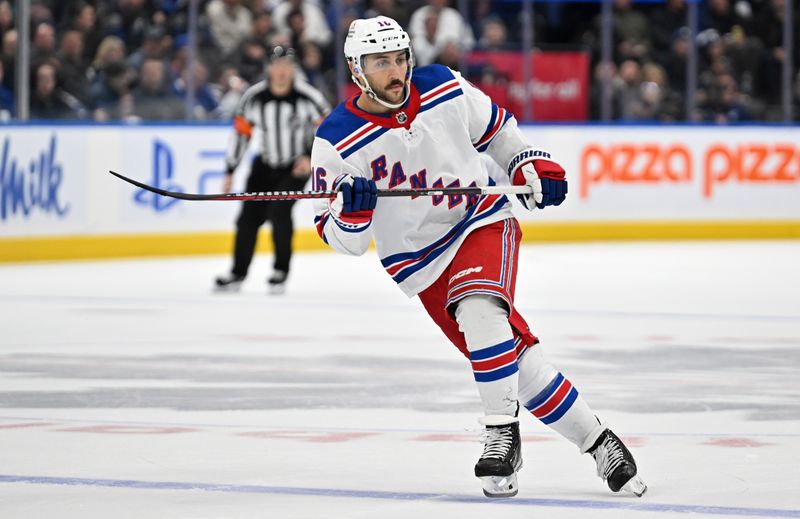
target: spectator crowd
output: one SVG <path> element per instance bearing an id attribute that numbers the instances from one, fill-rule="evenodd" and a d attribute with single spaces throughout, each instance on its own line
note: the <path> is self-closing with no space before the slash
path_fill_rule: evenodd
<path id="1" fill-rule="evenodd" d="M 335 103 L 339 92 L 335 56 L 343 50 L 335 35 L 344 34 L 353 18 L 388 15 L 408 29 L 418 66 L 438 62 L 459 70 L 477 84 L 501 85 L 509 80 L 490 67 L 469 65 L 469 53 L 521 50 L 523 34 L 532 34 L 535 49 L 585 51 L 591 56 L 590 119 L 600 118 L 601 81 L 610 80 L 614 120 L 738 122 L 752 120 L 781 120 L 782 69 L 787 53 L 783 46 L 784 2 L 793 0 L 703 0 L 699 8 L 699 29 L 694 37 L 699 59 L 694 113 L 686 113 L 686 66 L 692 35 L 687 26 L 687 0 L 639 3 L 628 0 L 613 0 L 613 64 L 600 64 L 601 31 L 600 4 L 580 2 L 535 2 L 531 31 L 523 31 L 523 15 L 518 1 L 502 0 L 333 0 L 199 0 L 195 67 L 189 70 L 189 0 L 31 0 L 30 116 L 37 119 L 127 120 L 230 119 L 243 90 L 263 77 L 265 58 L 273 45 L 289 45 L 297 49 L 299 73 Z M 0 120 L 14 116 L 17 37 L 13 1 L 0 0 Z M 792 79 L 795 118 L 800 118 L 800 9 L 795 8 Z M 456 8 L 467 6 L 467 17 Z"/>

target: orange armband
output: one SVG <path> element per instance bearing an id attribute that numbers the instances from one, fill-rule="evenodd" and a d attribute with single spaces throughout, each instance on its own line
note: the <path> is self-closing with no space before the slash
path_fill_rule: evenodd
<path id="1" fill-rule="evenodd" d="M 251 138 L 253 130 L 253 125 L 242 116 L 235 116 L 233 123 L 234 128 L 237 133 L 246 137 Z"/>

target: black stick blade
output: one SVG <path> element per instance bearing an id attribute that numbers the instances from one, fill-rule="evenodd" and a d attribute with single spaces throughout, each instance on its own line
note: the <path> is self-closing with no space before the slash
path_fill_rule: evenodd
<path id="1" fill-rule="evenodd" d="M 178 199 L 189 200 L 222 200 L 227 195 L 221 194 L 190 194 L 179 192 L 165 190 L 154 186 L 151 186 L 125 176 L 110 169 L 109 173 L 124 181 L 142 189 L 164 196 Z"/>
<path id="2" fill-rule="evenodd" d="M 325 191 L 314 192 L 296 191 L 263 192 L 243 193 L 231 193 L 209 194 L 185 193 L 165 190 L 157 187 L 146 184 L 130 178 L 109 169 L 111 174 L 122 180 L 140 188 L 166 197 L 194 201 L 229 201 L 233 200 L 254 201 L 272 201 L 306 199 L 315 198 L 328 198 L 335 197 L 337 193 Z"/>

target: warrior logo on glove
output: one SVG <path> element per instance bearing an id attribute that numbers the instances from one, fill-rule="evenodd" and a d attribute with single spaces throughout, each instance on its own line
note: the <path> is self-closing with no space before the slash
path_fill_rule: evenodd
<path id="1" fill-rule="evenodd" d="M 536 208 L 542 209 L 547 206 L 554 205 L 559 205 L 565 200 L 567 192 L 567 183 L 564 169 L 557 163 L 550 160 L 550 154 L 541 150 L 527 149 L 514 156 L 509 164 L 508 171 L 513 185 L 530 185 L 534 192 L 530 195 L 517 195 L 520 202 L 529 210 Z"/>

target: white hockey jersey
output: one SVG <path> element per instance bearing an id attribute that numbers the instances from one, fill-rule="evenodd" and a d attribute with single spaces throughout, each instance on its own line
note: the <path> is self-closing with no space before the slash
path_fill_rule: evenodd
<path id="1" fill-rule="evenodd" d="M 529 147 L 524 141 L 513 117 L 456 72 L 442 65 L 431 65 L 414 70 L 410 95 L 404 107 L 390 115 L 374 115 L 361 110 L 352 98 L 339 105 L 323 122 L 316 132 L 311 159 L 313 189 L 330 190 L 334 181 L 341 173 L 373 179 L 380 189 L 396 189 L 494 185 L 479 154 L 485 151 L 505 170 L 513 155 Z M 314 201 L 316 228 L 323 240 L 338 251 L 353 255 L 363 255 L 373 237 L 379 258 L 387 272 L 410 298 L 434 283 L 449 264 L 468 233 L 477 228 L 512 216 L 509 199 L 502 195 L 487 196 L 379 197 L 371 222 L 360 226 L 348 225 L 332 216 L 324 199 Z"/>

